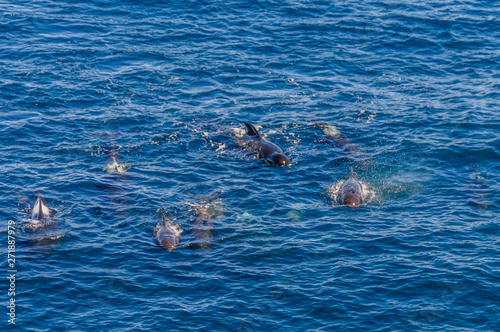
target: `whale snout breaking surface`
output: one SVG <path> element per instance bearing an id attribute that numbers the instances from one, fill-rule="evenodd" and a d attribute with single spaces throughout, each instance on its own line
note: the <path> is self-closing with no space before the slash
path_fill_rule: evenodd
<path id="1" fill-rule="evenodd" d="M 280 153 L 275 153 L 271 155 L 271 158 L 270 158 L 273 163 L 280 166 L 286 166 L 289 162 L 288 158 L 284 155 Z"/>
<path id="2" fill-rule="evenodd" d="M 251 124 L 245 121 L 244 123 L 246 127 L 248 136 L 252 136 L 255 141 L 255 150 L 257 151 L 259 158 L 262 158 L 276 165 L 281 166 L 285 166 L 289 164 L 289 160 L 287 156 L 283 153 L 282 149 L 275 144 L 264 139 L 260 135 L 255 127 Z"/>
<path id="3" fill-rule="evenodd" d="M 167 227 L 161 229 L 158 235 L 159 241 L 159 245 L 164 249 L 169 251 L 177 248 L 178 243 L 178 239 L 173 232 Z"/>
<path id="4" fill-rule="evenodd" d="M 164 249 L 170 251 L 176 249 L 179 243 L 179 232 L 164 216 L 162 221 L 163 225 L 158 224 L 156 230 L 156 238 L 159 245 Z"/>
<path id="5" fill-rule="evenodd" d="M 360 197 L 354 192 L 352 191 L 345 194 L 343 200 L 343 204 L 347 206 L 356 206 L 360 204 Z"/>
<path id="6" fill-rule="evenodd" d="M 346 206 L 353 207 L 357 207 L 363 202 L 364 196 L 362 185 L 354 177 L 352 167 L 349 179 L 344 182 L 341 189 L 341 203 Z"/>

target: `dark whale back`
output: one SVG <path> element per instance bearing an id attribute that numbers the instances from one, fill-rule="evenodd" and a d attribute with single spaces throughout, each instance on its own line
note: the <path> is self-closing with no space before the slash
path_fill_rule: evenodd
<path id="1" fill-rule="evenodd" d="M 247 122 L 244 122 L 245 125 L 247 129 L 247 135 L 251 136 L 255 136 L 260 139 L 261 137 L 256 128 L 251 124 Z"/>
<path id="2" fill-rule="evenodd" d="M 280 149 L 277 145 L 262 138 L 255 127 L 251 124 L 247 122 L 244 122 L 247 130 L 247 135 L 254 137 L 257 141 L 257 146 L 258 146 L 257 150 L 260 158 L 263 158 L 277 165 L 281 165 L 283 166 L 288 164 L 289 160 L 284 154 L 281 148 Z"/>

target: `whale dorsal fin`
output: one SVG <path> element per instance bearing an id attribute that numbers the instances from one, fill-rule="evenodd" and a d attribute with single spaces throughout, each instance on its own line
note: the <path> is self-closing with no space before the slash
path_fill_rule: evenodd
<path id="1" fill-rule="evenodd" d="M 168 223 L 168 221 L 165 215 L 163 215 L 162 218 L 162 222 L 164 227 L 166 227 Z"/>
<path id="2" fill-rule="evenodd" d="M 50 209 L 44 204 L 42 199 L 41 198 L 37 198 L 37 200 L 33 209 L 32 214 L 32 219 L 35 219 L 41 221 L 51 218 L 52 214 Z"/>
<path id="3" fill-rule="evenodd" d="M 117 174 L 119 172 L 118 169 L 119 164 L 117 162 L 115 156 L 112 157 L 113 161 L 113 165 L 111 166 L 114 166 L 114 170 Z"/>
<path id="4" fill-rule="evenodd" d="M 256 128 L 251 124 L 247 122 L 244 122 L 245 125 L 247 129 L 247 134 L 250 136 L 257 136 L 257 138 L 261 138 L 261 137 Z"/>
<path id="5" fill-rule="evenodd" d="M 32 215 L 32 219 L 41 221 L 43 220 L 42 205 L 41 200 L 38 198 L 33 208 Z"/>
<path id="6" fill-rule="evenodd" d="M 44 204 L 43 200 L 40 200 L 41 210 L 41 215 L 42 215 L 44 219 L 48 219 L 52 217 L 52 213 L 50 209 Z"/>

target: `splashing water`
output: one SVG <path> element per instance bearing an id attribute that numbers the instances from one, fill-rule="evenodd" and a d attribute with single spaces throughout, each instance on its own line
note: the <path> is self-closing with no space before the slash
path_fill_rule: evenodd
<path id="1" fill-rule="evenodd" d="M 127 170 L 128 165 L 118 163 L 115 157 L 112 157 L 113 162 L 108 164 L 104 169 L 106 171 L 110 173 L 124 174 L 128 171 Z"/>

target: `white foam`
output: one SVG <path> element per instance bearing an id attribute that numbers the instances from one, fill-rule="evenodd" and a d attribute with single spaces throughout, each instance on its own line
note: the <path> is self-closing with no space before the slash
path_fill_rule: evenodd
<path id="1" fill-rule="evenodd" d="M 167 226 L 172 230 L 174 234 L 177 238 L 180 237 L 180 236 L 183 231 L 180 226 L 179 224 L 174 224 L 176 225 L 171 224 Z"/>
<path id="2" fill-rule="evenodd" d="M 325 125 L 323 128 L 323 133 L 326 135 L 334 138 L 339 136 L 341 134 L 340 130 L 333 125 Z"/>
<path id="3" fill-rule="evenodd" d="M 227 147 L 228 146 L 224 143 L 218 143 L 219 146 L 218 147 L 216 150 L 216 152 L 220 152 L 222 154 Z"/>
<path id="4" fill-rule="evenodd" d="M 332 205 L 337 206 L 341 206 L 340 202 L 341 188 L 345 180 L 341 180 L 327 188 L 327 192 L 328 196 L 332 199 Z"/>
<path id="5" fill-rule="evenodd" d="M 22 220 L 29 223 L 21 227 L 22 230 L 28 229 L 33 230 L 42 229 L 56 224 L 56 222 L 51 219 L 52 220 L 42 220 L 34 219 L 28 218 L 30 219 L 24 219 Z"/>
<path id="6" fill-rule="evenodd" d="M 235 137 L 240 138 L 244 137 L 246 134 L 246 130 L 241 128 L 230 128 L 231 132 Z"/>
<path id="7" fill-rule="evenodd" d="M 127 165 L 118 163 L 115 157 L 113 157 L 112 156 L 113 162 L 105 166 L 104 170 L 111 173 L 125 174 L 127 171 Z"/>

